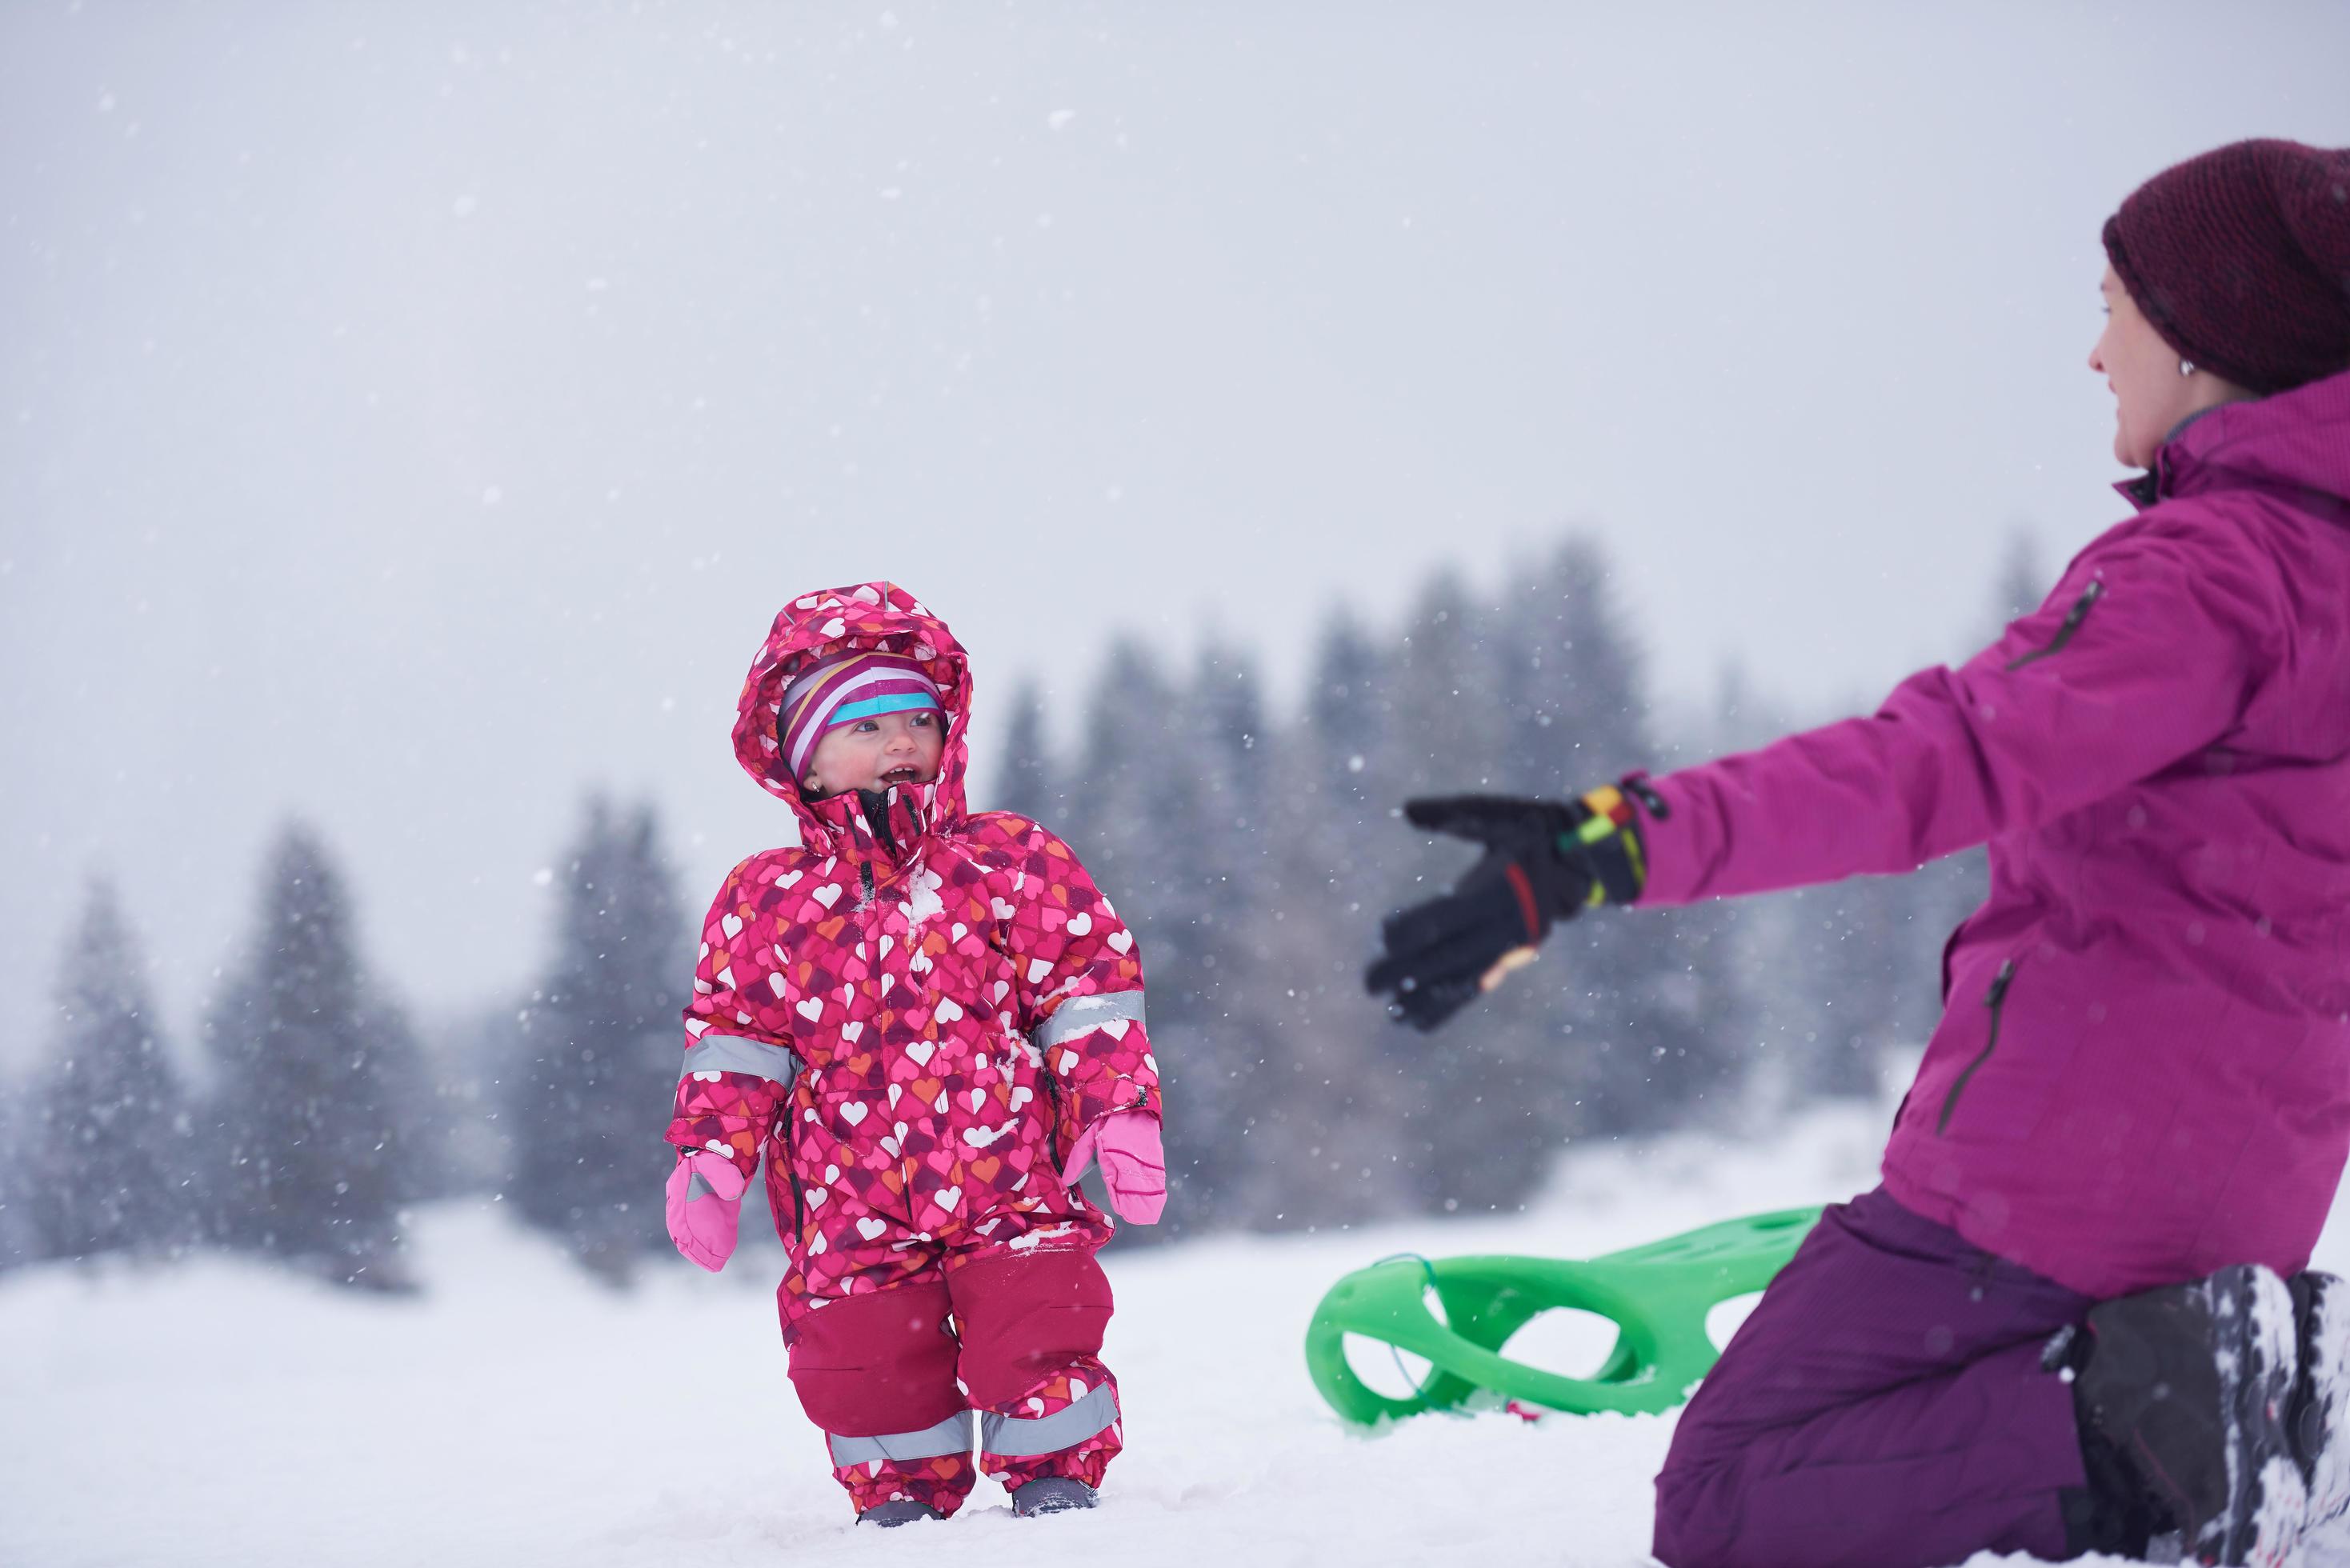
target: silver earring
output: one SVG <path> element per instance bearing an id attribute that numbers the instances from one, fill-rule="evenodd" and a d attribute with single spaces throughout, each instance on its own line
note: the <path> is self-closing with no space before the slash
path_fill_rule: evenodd
<path id="1" fill-rule="evenodd" d="M 2179 362 L 2178 372 L 2183 379 L 2190 377 L 2196 372 L 2196 367 L 2192 361 L 2182 358 Z"/>

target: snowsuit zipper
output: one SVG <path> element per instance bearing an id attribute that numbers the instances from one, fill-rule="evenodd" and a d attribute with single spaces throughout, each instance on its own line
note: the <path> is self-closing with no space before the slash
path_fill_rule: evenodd
<path id="1" fill-rule="evenodd" d="M 890 802 L 889 793 L 859 790 L 859 800 L 868 826 L 877 845 L 886 850 L 894 860 L 902 855 L 890 815 Z"/>
<path id="2" fill-rule="evenodd" d="M 1985 1046 L 1963 1069 L 1953 1083 L 1943 1106 L 1936 1128 L 1937 1137 L 1945 1133 L 1964 1089 L 1972 1076 L 1991 1056 L 1997 1047 L 2003 1003 L 2016 969 L 2016 961 L 2012 958 L 2003 961 L 1985 998 L 1985 1002 L 1991 1012 L 1990 1032 Z"/>
<path id="3" fill-rule="evenodd" d="M 2011 661 L 2005 668 L 2011 671 L 2060 651 L 2075 633 L 2105 590 L 2102 580 L 2092 580 L 2075 601 L 2053 638 L 2046 647 L 2030 651 Z"/>

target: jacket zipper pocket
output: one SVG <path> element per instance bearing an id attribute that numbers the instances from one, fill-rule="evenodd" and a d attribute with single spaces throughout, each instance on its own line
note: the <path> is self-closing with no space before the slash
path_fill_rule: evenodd
<path id="1" fill-rule="evenodd" d="M 795 1243 L 804 1238 L 806 1230 L 805 1207 L 800 1181 L 796 1172 L 786 1160 L 785 1168 L 793 1200 L 794 1239 Z"/>
<path id="2" fill-rule="evenodd" d="M 1990 1032 L 1985 1046 L 1961 1072 L 1952 1085 L 1939 1116 L 1936 1130 L 1938 1137 L 1945 1133 L 1964 1089 L 1972 1076 L 1992 1055 L 1997 1046 L 2004 1002 L 2016 969 L 2015 960 L 2010 959 L 2003 961 L 1984 1000 L 1991 1012 Z"/>
<path id="3" fill-rule="evenodd" d="M 2004 667 L 2011 672 L 2040 659 L 2051 656 L 2064 649 L 2085 619 L 2095 603 L 2103 597 L 2105 586 L 2102 580 L 2092 580 L 2075 601 L 2047 647 L 2023 653 Z"/>

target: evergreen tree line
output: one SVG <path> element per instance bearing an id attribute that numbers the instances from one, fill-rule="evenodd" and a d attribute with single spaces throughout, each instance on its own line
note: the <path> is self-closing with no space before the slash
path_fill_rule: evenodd
<path id="1" fill-rule="evenodd" d="M 681 993 L 690 980 L 694 935 L 649 805 L 622 811 L 595 798 L 559 867 L 554 950 L 544 972 L 514 1005 L 426 1041 L 360 956 L 351 894 L 318 836 L 297 823 L 283 827 L 265 857 L 256 916 L 237 963 L 203 1012 L 192 1075 L 161 1035 L 138 943 L 109 883 L 94 881 L 61 959 L 52 1036 L 36 1070 L 0 1096 L 0 1268 L 44 1259 L 177 1254 L 200 1246 L 267 1256 L 342 1283 L 395 1291 L 412 1286 L 404 1227 L 416 1202 L 489 1191 L 604 1278 L 623 1281 L 641 1256 L 667 1246 L 661 1217 L 662 1121 L 677 1074 Z"/>
<path id="2" fill-rule="evenodd" d="M 204 1243 L 282 1256 L 346 1282 L 398 1289 L 406 1277 L 397 1254 L 399 1206 L 426 1193 L 421 1154 L 426 1109 L 420 1048 L 405 1015 L 358 962 L 345 883 L 313 835 L 289 826 L 268 852 L 256 928 L 245 959 L 208 1006 L 202 1032 L 208 1081 L 199 1089 L 160 1033 L 139 943 L 109 884 L 94 881 L 60 962 L 53 1037 L 34 1076 L 0 1106 L 8 1134 L 0 1154 L 0 1262 L 119 1252 L 170 1253 Z"/>
<path id="3" fill-rule="evenodd" d="M 1144 944 L 1153 1042 L 1167 1085 L 1173 1198 L 1162 1226 L 1127 1232 L 1130 1243 L 1222 1228 L 1302 1229 L 1404 1213 L 1486 1212 L 1523 1203 L 1565 1146 L 1679 1125 L 1750 1127 L 1806 1099 L 1875 1092 L 1886 1051 L 1922 1042 L 1939 1010 L 1939 946 L 1982 891 L 1979 855 L 1896 877 L 1682 910 L 1611 915 L 1561 927 L 1535 963 L 1431 1038 L 1390 1024 L 1358 983 L 1379 915 L 1442 888 L 1474 857 L 1469 846 L 1430 842 L 1394 813 L 1407 796 L 1441 793 L 1574 794 L 1616 774 L 1768 740 L 1793 726 L 1726 684 L 1712 721 L 1674 744 L 1659 733 L 1639 654 L 1594 546 L 1571 542 L 1482 590 L 1449 573 L 1429 581 L 1401 626 L 1383 632 L 1342 613 L 1322 629 L 1303 701 L 1274 712 L 1250 650 L 1212 640 L 1180 672 L 1139 642 L 1116 647 L 1097 678 L 1073 747 L 1055 748 L 1033 686 L 1012 701 L 1003 770 L 979 803 L 1030 814 L 1071 840 Z M 192 1075 L 160 1034 L 137 942 L 109 886 L 95 882 L 62 956 L 52 1037 L 34 1073 L 0 1089 L 0 1263 L 210 1247 L 265 1255 L 353 1285 L 406 1288 L 405 1216 L 423 1200 L 487 1191 L 608 1281 L 664 1251 L 660 1128 L 675 1081 L 697 907 L 681 898 L 652 809 L 593 800 L 553 876 L 558 900 L 546 966 L 513 1004 L 423 1038 L 360 956 L 350 892 L 316 834 L 292 824 L 270 847 L 244 954 L 203 1012 Z M 2020 550 L 2004 574 L 1986 633 L 2038 595 Z"/>

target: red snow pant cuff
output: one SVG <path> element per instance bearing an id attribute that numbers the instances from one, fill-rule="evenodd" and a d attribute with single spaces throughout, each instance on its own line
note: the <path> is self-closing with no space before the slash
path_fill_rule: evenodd
<path id="1" fill-rule="evenodd" d="M 1123 1442 L 1118 1390 L 1098 1353 L 1112 1304 L 1108 1283 L 1088 1250 L 1068 1250 L 989 1257 L 935 1278 L 796 1307 L 785 1316 L 792 1379 L 809 1418 L 826 1430 L 835 1474 L 859 1511 L 901 1497 L 951 1514 L 958 1509 L 976 1479 L 969 1453 L 976 1409 L 985 1471 L 1009 1488 L 1043 1475 L 1067 1476 L 1096 1487 Z"/>
<path id="2" fill-rule="evenodd" d="M 926 1281 L 873 1293 L 833 1299 L 785 1322 L 791 1378 L 806 1415 L 826 1432 L 835 1474 L 860 1513 L 880 1502 L 901 1499 L 922 1502 L 944 1514 L 953 1514 L 975 1480 L 965 1405 L 954 1383 L 958 1346 L 948 1323 L 951 1303 L 943 1281 Z"/>
<path id="3" fill-rule="evenodd" d="M 1012 1253 L 982 1259 L 949 1272 L 946 1277 L 962 1344 L 958 1367 L 971 1407 L 980 1409 L 1007 1408 L 1077 1360 L 1097 1357 L 1114 1303 L 1108 1281 L 1089 1250 Z"/>
<path id="4" fill-rule="evenodd" d="M 1123 1446 L 1117 1385 L 1097 1355 L 1114 1303 L 1107 1280 L 1089 1249 L 1001 1255 L 965 1265 L 948 1275 L 963 1338 L 961 1369 L 971 1404 L 981 1412 L 981 1469 L 1009 1489 L 1043 1476 L 1065 1476 L 1098 1488 L 1107 1465 Z"/>

